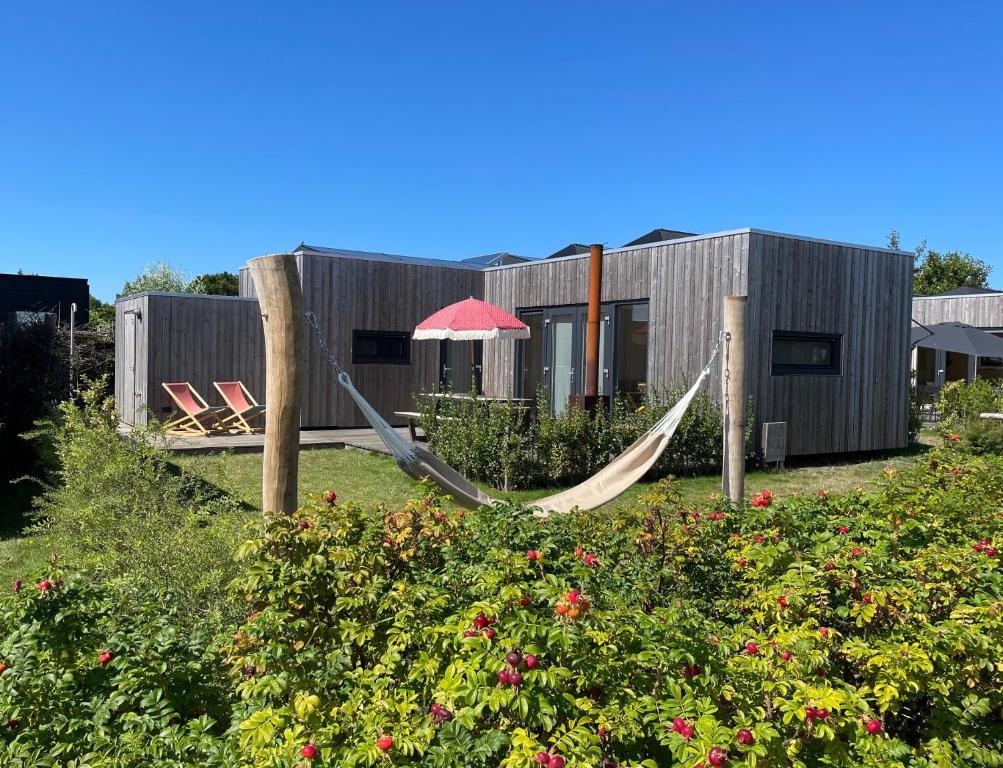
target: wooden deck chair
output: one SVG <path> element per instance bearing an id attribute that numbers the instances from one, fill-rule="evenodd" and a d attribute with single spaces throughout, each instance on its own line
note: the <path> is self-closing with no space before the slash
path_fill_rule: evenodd
<path id="1" fill-rule="evenodd" d="M 232 427 L 247 433 L 263 430 L 263 425 L 256 428 L 249 422 L 264 415 L 266 408 L 265 404 L 258 404 L 241 381 L 232 381 L 230 382 L 214 382 L 214 386 L 219 392 L 232 414 L 221 421 L 225 427 Z"/>
<path id="2" fill-rule="evenodd" d="M 165 431 L 175 434 L 189 434 L 208 435 L 221 428 L 221 416 L 227 410 L 227 406 L 209 406 L 187 381 L 179 383 L 161 383 L 180 410 L 184 414 L 165 425 Z M 206 420 L 211 421 L 207 427 Z"/>

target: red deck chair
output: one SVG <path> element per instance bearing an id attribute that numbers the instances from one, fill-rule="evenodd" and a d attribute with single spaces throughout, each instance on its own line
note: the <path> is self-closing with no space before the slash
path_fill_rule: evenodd
<path id="1" fill-rule="evenodd" d="M 266 410 L 266 405 L 257 403 L 243 384 L 239 380 L 229 382 L 214 382 L 214 386 L 219 392 L 232 414 L 221 421 L 223 426 L 236 428 L 247 433 L 263 430 L 263 426 L 253 427 L 249 421 L 263 416 Z"/>
<path id="2" fill-rule="evenodd" d="M 221 416 L 227 410 L 226 406 L 209 406 L 187 381 L 179 383 L 161 383 L 184 415 L 172 421 L 165 425 L 165 431 L 176 434 L 191 434 L 208 435 L 222 427 Z M 205 421 L 211 419 L 210 426 L 206 426 Z"/>

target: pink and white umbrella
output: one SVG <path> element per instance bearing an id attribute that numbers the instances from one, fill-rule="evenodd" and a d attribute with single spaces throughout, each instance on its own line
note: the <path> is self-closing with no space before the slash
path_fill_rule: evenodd
<path id="1" fill-rule="evenodd" d="M 417 325 L 411 338 L 418 339 L 445 339 L 457 341 L 467 341 L 501 339 L 523 339 L 531 337 L 529 327 L 514 316 L 501 308 L 475 298 L 470 298 L 450 305 L 436 312 Z"/>

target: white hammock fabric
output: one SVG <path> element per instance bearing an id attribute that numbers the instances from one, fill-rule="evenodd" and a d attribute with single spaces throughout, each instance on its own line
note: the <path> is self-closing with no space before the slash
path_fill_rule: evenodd
<path id="1" fill-rule="evenodd" d="M 673 407 L 645 433 L 604 468 L 578 485 L 554 495 L 530 502 L 540 518 L 553 513 L 565 513 L 573 509 L 590 510 L 603 505 L 620 495 L 643 477 L 656 462 L 668 444 L 703 382 L 709 374 L 720 347 L 720 341 L 707 364 L 691 387 Z M 354 386 L 347 373 L 339 371 L 338 381 L 356 403 L 404 472 L 417 480 L 429 479 L 461 505 L 469 509 L 492 504 L 496 501 L 431 452 L 406 440 L 370 405 Z"/>

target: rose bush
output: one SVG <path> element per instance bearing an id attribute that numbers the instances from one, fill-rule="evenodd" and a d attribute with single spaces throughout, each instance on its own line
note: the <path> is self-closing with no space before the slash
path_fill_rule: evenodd
<path id="1" fill-rule="evenodd" d="M 154 594 L 139 584 L 131 598 L 78 577 L 65 578 L 56 570 L 37 580 L 18 580 L 0 604 L 0 765 L 26 768 L 40 766 L 101 767 L 211 765 L 227 756 L 225 740 L 231 711 L 230 693 L 212 630 L 183 621 L 171 596 Z"/>
<path id="2" fill-rule="evenodd" d="M 589 513 L 556 516 L 543 523 L 511 507 L 464 514 L 447 511 L 433 495 L 393 513 L 317 504 L 271 524 L 265 535 L 244 545 L 247 573 L 237 588 L 251 613 L 227 651 L 238 692 L 239 750 L 254 765 L 297 765 L 304 745 L 313 745 L 316 765 L 414 764 L 444 766 L 606 765 L 870 765 L 877 766 L 1000 765 L 1002 753 L 1003 580 L 996 551 L 1003 528 L 1003 465 L 945 450 L 905 474 L 890 473 L 880 492 L 840 496 L 815 492 L 782 500 L 762 492 L 756 507 L 738 511 L 718 499 L 702 511 L 682 508 L 668 483 L 653 487 L 634 512 L 614 516 Z"/>
<path id="3" fill-rule="evenodd" d="M 359 508 L 322 495 L 290 517 L 274 518 L 240 549 L 242 573 L 231 592 L 246 618 L 213 646 L 202 639 L 163 645 L 175 623 L 163 602 L 138 607 L 135 619 L 54 573 L 45 592 L 27 581 L 0 604 L 6 639 L 0 647 L 0 705 L 20 724 L 0 734 L 2 750 L 33 766 L 46 745 L 100 765 L 375 766 L 705 766 L 991 766 L 1003 764 L 1003 571 L 997 551 L 1003 543 L 1003 461 L 966 454 L 952 443 L 902 473 L 889 471 L 876 491 L 837 496 L 816 488 L 785 498 L 759 489 L 756 505 L 739 509 L 716 497 L 698 509 L 682 505 L 671 481 L 653 485 L 630 512 L 572 513 L 542 521 L 512 506 L 463 513 L 422 486 L 417 499 L 400 508 Z M 128 756 L 139 742 L 155 759 L 102 763 L 86 754 L 107 755 L 115 744 Z M 187 657 L 197 659 L 174 684 L 162 672 Z M 48 638 L 65 618 L 78 628 L 58 643 Z M 83 617 L 108 614 L 91 627 Z"/>

